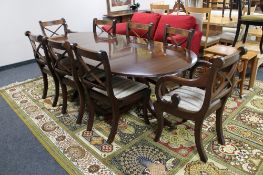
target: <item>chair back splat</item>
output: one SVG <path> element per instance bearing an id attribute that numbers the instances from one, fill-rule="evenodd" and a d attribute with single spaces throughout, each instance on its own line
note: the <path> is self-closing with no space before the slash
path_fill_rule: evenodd
<path id="1" fill-rule="evenodd" d="M 105 32 L 113 36 L 116 36 L 116 25 L 117 21 L 115 19 L 111 21 L 109 20 L 100 20 L 96 18 L 94 18 L 93 21 L 93 33 L 97 36 L 98 36 Z M 105 28 L 104 26 L 106 25 L 110 26 L 109 28 Z M 97 32 L 97 29 L 101 30 L 99 31 L 101 32 Z"/>
<path id="2" fill-rule="evenodd" d="M 47 37 L 61 36 L 65 36 L 66 37 L 69 32 L 70 34 L 70 29 L 69 31 L 68 26 L 65 19 L 63 18 L 62 18 L 58 20 L 48 21 L 39 21 L 39 22 L 43 35 Z"/>

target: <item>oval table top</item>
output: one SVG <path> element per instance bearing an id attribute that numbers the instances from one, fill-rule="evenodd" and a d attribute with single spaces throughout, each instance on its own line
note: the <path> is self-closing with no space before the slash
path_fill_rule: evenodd
<path id="1" fill-rule="evenodd" d="M 102 50 L 107 52 L 109 59 L 112 72 L 116 74 L 128 76 L 145 77 L 157 77 L 165 75 L 170 75 L 191 68 L 197 61 L 197 56 L 194 52 L 179 48 L 164 47 L 162 42 L 153 42 L 153 44 L 148 44 L 142 39 L 136 38 L 134 37 L 128 40 L 125 35 L 117 35 L 115 39 L 108 35 L 97 36 L 92 32 L 80 32 L 78 33 L 70 33 L 67 40 L 72 43 L 76 43 L 80 46 L 90 50 L 98 51 Z"/>

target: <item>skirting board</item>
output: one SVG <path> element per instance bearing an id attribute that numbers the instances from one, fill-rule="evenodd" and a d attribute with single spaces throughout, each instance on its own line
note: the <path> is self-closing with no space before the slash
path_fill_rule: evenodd
<path id="1" fill-rule="evenodd" d="M 36 62 L 35 61 L 35 59 L 32 59 L 28 60 L 16 63 L 3 66 L 0 66 L 0 71 L 1 71 L 13 68 L 28 64 Z"/>

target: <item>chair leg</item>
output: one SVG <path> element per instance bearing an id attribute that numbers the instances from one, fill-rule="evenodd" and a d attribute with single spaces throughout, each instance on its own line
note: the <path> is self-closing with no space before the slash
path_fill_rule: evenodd
<path id="1" fill-rule="evenodd" d="M 42 73 L 43 81 L 44 85 L 42 99 L 45 99 L 47 97 L 48 85 L 48 81 L 47 74 L 43 72 Z"/>
<path id="2" fill-rule="evenodd" d="M 160 110 L 157 103 L 154 103 L 155 111 L 156 109 L 157 124 L 158 125 L 157 128 L 155 137 L 154 141 L 157 142 L 159 141 L 163 130 L 164 124 L 163 112 Z"/>
<path id="3" fill-rule="evenodd" d="M 195 122 L 195 127 L 194 131 L 195 137 L 195 142 L 198 153 L 201 160 L 201 161 L 206 162 L 207 162 L 208 159 L 204 150 L 202 142 L 202 131 L 201 133 L 202 129 L 202 125 L 203 121 L 197 121 L 199 122 Z"/>
<path id="4" fill-rule="evenodd" d="M 116 133 L 117 135 L 118 124 L 120 117 L 120 113 L 118 108 L 117 105 L 113 104 L 112 111 L 113 109 L 112 114 L 113 114 L 112 121 L 111 131 L 108 137 L 107 143 L 111 144 L 114 140 Z"/>
<path id="5" fill-rule="evenodd" d="M 150 90 L 146 90 L 147 92 L 146 91 L 144 95 L 143 106 L 143 114 L 144 120 L 146 124 L 150 124 L 148 116 L 148 110 L 147 112 L 148 105 L 150 98 L 150 92 L 151 94 Z"/>
<path id="6" fill-rule="evenodd" d="M 235 47 L 236 44 L 239 36 L 241 24 L 242 23 L 238 22 L 235 36 L 234 41 L 232 46 Z"/>
<path id="7" fill-rule="evenodd" d="M 216 130 L 218 142 L 222 145 L 226 144 L 225 143 L 224 137 L 223 135 L 222 120 L 222 116 L 224 108 L 225 107 L 222 107 L 216 111 Z"/>
<path id="8" fill-rule="evenodd" d="M 247 38 L 248 31 L 249 27 L 249 25 L 247 23 L 245 30 L 244 36 L 243 39 L 243 43 L 245 43 Z"/>
<path id="9" fill-rule="evenodd" d="M 60 81 L 62 92 L 63 101 L 62 108 L 62 114 L 65 114 L 67 111 L 67 88 L 65 84 Z"/>
<path id="10" fill-rule="evenodd" d="M 79 102 L 79 111 L 77 121 L 76 123 L 79 124 L 81 124 L 84 113 L 85 107 L 85 95 L 84 90 L 81 84 L 79 83 L 78 83 L 77 87 L 78 86 Z"/>
<path id="11" fill-rule="evenodd" d="M 53 78 L 55 86 L 55 94 L 52 105 L 54 108 L 56 106 L 58 101 L 59 95 L 59 81 L 55 75 L 54 74 Z"/>
<path id="12" fill-rule="evenodd" d="M 87 130 L 90 131 L 92 130 L 94 121 L 94 116 L 95 112 L 94 105 L 91 98 L 90 99 L 89 92 L 87 92 L 88 102 L 87 111 L 89 114 L 89 116 L 87 126 Z"/>

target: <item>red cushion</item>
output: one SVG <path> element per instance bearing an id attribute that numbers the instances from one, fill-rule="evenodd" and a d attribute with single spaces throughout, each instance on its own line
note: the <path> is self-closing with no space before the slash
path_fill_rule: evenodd
<path id="1" fill-rule="evenodd" d="M 118 34 L 125 35 L 126 33 L 126 27 L 127 23 L 125 22 L 123 23 L 117 23 L 116 26 L 116 34 Z M 105 25 L 102 27 L 105 31 L 109 31 L 111 34 L 112 32 L 112 30 L 110 30 L 110 31 L 108 30 L 112 27 L 109 25 Z"/>
<path id="2" fill-rule="evenodd" d="M 189 15 L 162 15 L 159 21 L 157 28 L 155 32 L 154 39 L 156 41 L 162 41 L 163 37 L 164 29 L 165 25 L 168 24 L 172 27 L 184 29 L 194 29 L 196 26 L 196 21 L 194 17 Z"/>

